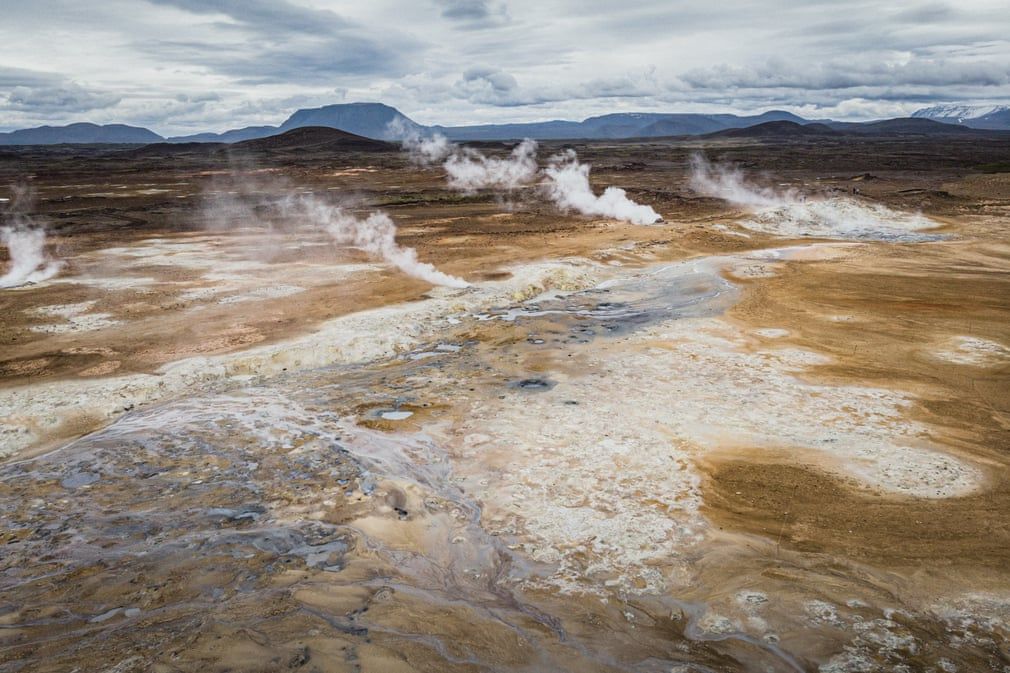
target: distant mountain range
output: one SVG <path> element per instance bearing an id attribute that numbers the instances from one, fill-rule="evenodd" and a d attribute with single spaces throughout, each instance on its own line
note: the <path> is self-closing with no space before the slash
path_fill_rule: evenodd
<path id="1" fill-rule="evenodd" d="M 350 103 L 298 110 L 279 126 L 255 126 L 230 130 L 219 134 L 207 133 L 166 138 L 167 142 L 235 142 L 272 136 L 297 128 L 314 126 L 334 128 L 365 137 L 381 140 L 393 140 L 401 138 L 408 131 L 422 131 L 423 127 L 411 120 L 394 108 L 380 103 Z"/>
<path id="2" fill-rule="evenodd" d="M 319 153 L 333 153 L 392 152 L 400 149 L 397 143 L 372 139 L 329 127 L 307 126 L 265 137 L 239 141 L 233 143 L 213 142 L 163 142 L 148 144 L 126 150 L 128 154 L 137 157 L 177 157 L 185 155 L 208 156 L 237 151 L 241 154 L 298 155 L 306 152 Z"/>
<path id="3" fill-rule="evenodd" d="M 421 126 L 392 107 L 379 103 L 349 103 L 298 110 L 278 126 L 251 126 L 218 133 L 206 133 L 166 138 L 144 128 L 115 124 L 102 126 L 86 123 L 25 129 L 0 134 L 0 145 L 84 143 L 90 144 L 207 143 L 233 143 L 270 137 L 296 129 L 308 127 L 329 127 L 372 139 L 388 141 L 400 139 L 407 133 L 441 133 L 456 141 L 532 139 L 613 139 L 688 136 L 735 137 L 731 131 L 756 127 L 766 137 L 805 135 L 900 133 L 928 134 L 957 133 L 952 127 L 961 129 L 1010 130 L 1010 106 L 988 106 L 944 105 L 918 110 L 912 117 L 863 123 L 809 120 L 785 111 L 771 111 L 756 115 L 669 113 L 617 113 L 593 117 L 580 121 L 557 120 L 542 122 L 461 126 Z M 760 137 L 756 134 L 734 134 L 746 137 Z"/>
<path id="4" fill-rule="evenodd" d="M 545 122 L 453 127 L 433 126 L 430 130 L 442 133 L 452 140 L 489 140 L 529 138 L 536 139 L 604 139 L 641 138 L 687 135 L 700 135 L 730 128 L 741 128 L 771 121 L 789 121 L 805 123 L 804 119 L 785 111 L 772 111 L 754 116 L 740 116 L 729 114 L 639 113 L 618 113 L 588 118 L 580 122 L 558 120 Z"/>
<path id="5" fill-rule="evenodd" d="M 438 125 L 424 128 L 394 108 L 378 103 L 353 103 L 324 106 L 320 108 L 299 110 L 278 127 L 249 127 L 227 131 L 221 134 L 202 134 L 169 138 L 167 142 L 231 142 L 272 135 L 303 126 L 325 126 L 380 140 L 397 140 L 409 132 L 442 134 L 456 141 L 503 140 L 530 138 L 539 140 L 556 139 L 617 139 L 635 137 L 657 137 L 677 135 L 698 135 L 728 128 L 741 128 L 765 122 L 785 120 L 806 123 L 804 119 L 787 112 L 774 111 L 754 116 L 644 113 L 620 113 L 588 118 L 581 122 L 558 120 L 543 122 L 447 127 Z"/>

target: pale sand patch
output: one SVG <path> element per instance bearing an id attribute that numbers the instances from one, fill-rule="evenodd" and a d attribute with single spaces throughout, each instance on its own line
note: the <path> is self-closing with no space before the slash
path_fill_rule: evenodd
<path id="1" fill-rule="evenodd" d="M 942 360 L 956 364 L 967 365 L 979 367 L 992 366 L 1010 360 L 1010 349 L 1000 343 L 990 340 L 968 336 L 957 336 L 948 340 L 940 349 L 933 352 L 934 356 Z"/>
<path id="2" fill-rule="evenodd" d="M 789 330 L 778 328 L 762 328 L 753 331 L 758 336 L 769 339 L 778 339 L 786 337 L 790 334 Z"/>
<path id="3" fill-rule="evenodd" d="M 955 497 L 975 491 L 984 479 L 979 469 L 930 446 L 922 437 L 925 428 L 904 417 L 912 398 L 896 391 L 869 387 L 818 385 L 796 377 L 808 367 L 826 362 L 823 356 L 797 348 L 747 351 L 748 335 L 720 318 L 688 318 L 665 322 L 585 354 L 577 376 L 551 372 L 556 385 L 533 396 L 513 390 L 502 399 L 477 400 L 455 429 L 454 454 L 469 476 L 467 491 L 478 494 L 485 507 L 485 525 L 499 534 L 516 536 L 523 551 L 535 560 L 558 566 L 548 582 L 563 591 L 597 592 L 600 586 L 619 586 L 623 591 L 655 593 L 672 586 L 690 586 L 693 573 L 692 552 L 710 529 L 699 511 L 702 501 L 696 462 L 711 454 L 737 447 L 788 449 L 864 486 L 894 495 L 933 498 Z"/>
<path id="4" fill-rule="evenodd" d="M 97 303 L 97 299 L 88 301 L 70 304 L 60 304 L 44 306 L 26 310 L 26 313 L 39 316 L 52 317 L 68 318 L 79 315 L 88 311 Z"/>
<path id="5" fill-rule="evenodd" d="M 74 284 L 83 285 L 109 291 L 119 291 L 130 290 L 143 293 L 151 292 L 150 286 L 158 282 L 154 277 L 133 277 L 129 276 L 117 277 L 99 277 L 84 275 L 61 278 L 54 281 L 55 283 Z"/>
<path id="6" fill-rule="evenodd" d="M 50 305 L 27 310 L 26 313 L 37 316 L 61 318 L 66 322 L 59 323 L 32 325 L 29 329 L 34 332 L 49 334 L 65 334 L 92 331 L 120 324 L 120 321 L 112 319 L 112 314 L 106 313 L 87 313 L 98 301 L 92 300 L 73 304 Z"/>
<path id="7" fill-rule="evenodd" d="M 973 492 L 983 480 L 979 470 L 928 445 L 925 426 L 906 419 L 905 412 L 914 398 L 898 391 L 852 385 L 838 386 L 809 383 L 798 376 L 809 367 L 830 362 L 823 355 L 796 348 L 779 348 L 748 353 L 740 348 L 746 335 L 722 320 L 709 319 L 671 322 L 636 336 L 639 352 L 625 361 L 628 367 L 612 368 L 617 383 L 632 387 L 632 379 L 644 376 L 662 390 L 663 405 L 652 404 L 656 414 L 678 435 L 704 447 L 760 446 L 813 450 L 827 459 L 827 466 L 842 475 L 855 477 L 865 486 L 891 493 L 920 497 L 952 497 Z"/>
<path id="8" fill-rule="evenodd" d="M 222 297 L 217 300 L 219 304 L 231 304 L 257 300 L 280 298 L 290 296 L 302 292 L 306 289 L 300 286 L 288 285 L 275 285 L 273 286 L 258 288 L 239 294 Z"/>
<path id="9" fill-rule="evenodd" d="M 292 339 L 225 355 L 188 358 L 163 366 L 157 374 L 139 374 L 103 379 L 49 382 L 0 390 L 0 457 L 8 457 L 26 449 L 79 432 L 81 428 L 93 429 L 134 407 L 214 386 L 245 382 L 289 370 L 375 360 L 406 351 L 449 323 L 450 316 L 463 314 L 526 296 L 534 296 L 548 289 L 575 290 L 593 286 L 601 268 L 584 261 L 541 262 L 517 268 L 509 279 L 485 282 L 467 290 L 432 288 L 429 299 L 346 315 L 323 323 L 315 332 Z"/>
<path id="10" fill-rule="evenodd" d="M 702 515 L 698 461 L 737 449 L 784 451 L 859 485 L 894 497 L 953 498 L 974 492 L 986 481 L 983 471 L 930 443 L 925 425 L 907 419 L 913 396 L 894 390 L 854 385 L 823 385 L 802 378 L 810 368 L 831 362 L 824 355 L 797 348 L 755 348 L 750 333 L 717 316 L 666 320 L 612 341 L 597 340 L 583 350 L 573 367 L 547 370 L 553 384 L 533 394 L 510 388 L 503 395 L 477 399 L 466 409 L 446 439 L 467 489 L 484 503 L 484 524 L 495 534 L 512 537 L 527 556 L 556 568 L 546 582 L 564 592 L 595 592 L 615 586 L 626 592 L 654 593 L 693 583 L 695 549 L 711 530 Z M 701 264 L 738 268 L 753 258 L 749 256 L 702 259 Z M 607 281 L 611 301 L 623 300 L 620 283 Z M 785 336 L 772 328 L 770 337 Z"/>

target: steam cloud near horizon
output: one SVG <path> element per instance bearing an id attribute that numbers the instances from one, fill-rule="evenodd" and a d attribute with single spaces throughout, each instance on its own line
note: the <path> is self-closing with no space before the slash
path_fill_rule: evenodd
<path id="1" fill-rule="evenodd" d="M 44 227 L 24 214 L 31 196 L 27 189 L 16 187 L 12 189 L 12 198 L 9 206 L 3 214 L 3 223 L 0 227 L 0 243 L 7 247 L 10 261 L 7 271 L 0 278 L 0 288 L 11 288 L 44 281 L 56 275 L 63 266 L 62 262 L 52 259 L 45 250 L 46 233 Z"/>
<path id="2" fill-rule="evenodd" d="M 694 154 L 690 161 L 691 170 L 689 185 L 703 195 L 719 198 L 746 209 L 752 216 L 740 223 L 749 229 L 782 236 L 816 236 L 851 239 L 922 240 L 929 237 L 914 231 L 936 227 L 937 223 L 919 214 L 902 213 L 878 204 L 874 204 L 843 196 L 808 197 L 794 189 L 781 191 L 751 183 L 737 167 L 710 163 L 701 154 Z"/>
<path id="3" fill-rule="evenodd" d="M 550 158 L 547 168 L 540 170 L 537 160 L 537 142 L 526 138 L 505 158 L 488 157 L 475 149 L 457 146 L 439 133 L 424 137 L 416 132 L 404 134 L 403 145 L 414 164 L 428 166 L 441 162 L 447 173 L 449 187 L 467 192 L 490 188 L 510 191 L 539 182 L 546 197 L 564 211 L 573 210 L 585 215 L 607 217 L 642 225 L 657 223 L 663 219 L 652 207 L 636 203 L 627 197 L 625 190 L 610 186 L 599 196 L 593 193 L 589 180 L 591 165 L 579 162 L 573 149 Z"/>
<path id="4" fill-rule="evenodd" d="M 408 275 L 433 284 L 454 288 L 464 288 L 470 286 L 465 280 L 440 271 L 434 265 L 420 261 L 415 249 L 396 243 L 396 224 L 386 213 L 377 210 L 364 217 L 359 217 L 348 210 L 346 201 L 334 202 L 311 193 L 302 192 L 300 187 L 286 178 L 274 175 L 265 176 L 257 171 L 255 165 L 235 165 L 229 175 L 211 181 L 208 185 L 212 189 L 205 194 L 203 214 L 204 224 L 213 230 L 227 230 L 252 224 L 293 238 L 306 227 L 327 233 L 337 245 L 356 248 L 395 267 Z"/>
<path id="5" fill-rule="evenodd" d="M 548 179 L 545 184 L 549 197 L 563 210 L 575 210 L 583 214 L 608 217 L 640 225 L 652 224 L 661 221 L 661 216 L 650 206 L 637 203 L 628 198 L 624 189 L 612 186 L 606 188 L 601 196 L 593 194 L 589 180 L 590 164 L 580 163 L 574 150 L 570 149 L 563 153 L 552 157 L 544 173 Z"/>
<path id="6" fill-rule="evenodd" d="M 692 188 L 704 195 L 720 198 L 736 205 L 754 208 L 777 207 L 799 201 L 798 195 L 794 191 L 778 192 L 768 187 L 762 187 L 748 182 L 739 167 L 723 164 L 713 165 L 702 154 L 695 153 L 690 158 L 691 173 L 689 182 Z"/>
<path id="7" fill-rule="evenodd" d="M 394 266 L 408 275 L 436 285 L 458 288 L 470 286 L 463 279 L 441 272 L 433 265 L 419 260 L 415 249 L 396 243 L 396 225 L 386 213 L 377 210 L 365 217 L 359 217 L 348 211 L 343 204 L 331 202 L 310 193 L 297 193 L 297 186 L 284 179 L 273 176 L 267 178 L 254 174 L 233 173 L 228 177 L 217 183 L 213 198 L 205 197 L 203 216 L 206 226 L 213 230 L 225 230 L 252 224 L 292 237 L 298 236 L 299 229 L 306 226 L 329 234 L 336 244 L 359 249 Z M 261 213 L 273 213 L 268 217 L 261 217 Z"/>
<path id="8" fill-rule="evenodd" d="M 472 148 L 458 147 L 444 160 L 443 167 L 447 171 L 449 188 L 471 193 L 482 188 L 502 189 L 511 191 L 535 181 L 539 170 L 536 154 L 538 146 L 534 140 L 526 139 L 514 148 L 507 158 L 489 157 Z"/>

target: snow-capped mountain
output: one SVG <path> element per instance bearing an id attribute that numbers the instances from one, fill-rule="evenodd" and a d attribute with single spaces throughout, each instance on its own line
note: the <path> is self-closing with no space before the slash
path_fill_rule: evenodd
<path id="1" fill-rule="evenodd" d="M 1010 130 L 1010 105 L 1002 104 L 989 104 L 985 105 L 971 104 L 942 104 L 921 109 L 913 113 L 913 117 L 930 119 L 940 122 L 952 124 L 958 124 L 974 128 L 996 130 Z"/>

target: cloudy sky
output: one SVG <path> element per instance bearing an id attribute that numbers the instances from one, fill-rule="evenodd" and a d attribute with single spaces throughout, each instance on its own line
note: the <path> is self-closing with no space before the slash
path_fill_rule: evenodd
<path id="1" fill-rule="evenodd" d="M 755 112 L 778 107 L 812 117 L 863 119 L 901 115 L 935 102 L 1010 101 L 1010 12 L 1006 0 L 961 0 L 957 2 L 852 0 L 628 0 L 201 0 L 4 0 L 0 39 L 0 129 L 80 121 L 132 123 L 169 135 L 280 122 L 296 108 L 351 101 L 383 101 L 422 123 L 457 124 L 584 117 L 611 111 Z"/>

